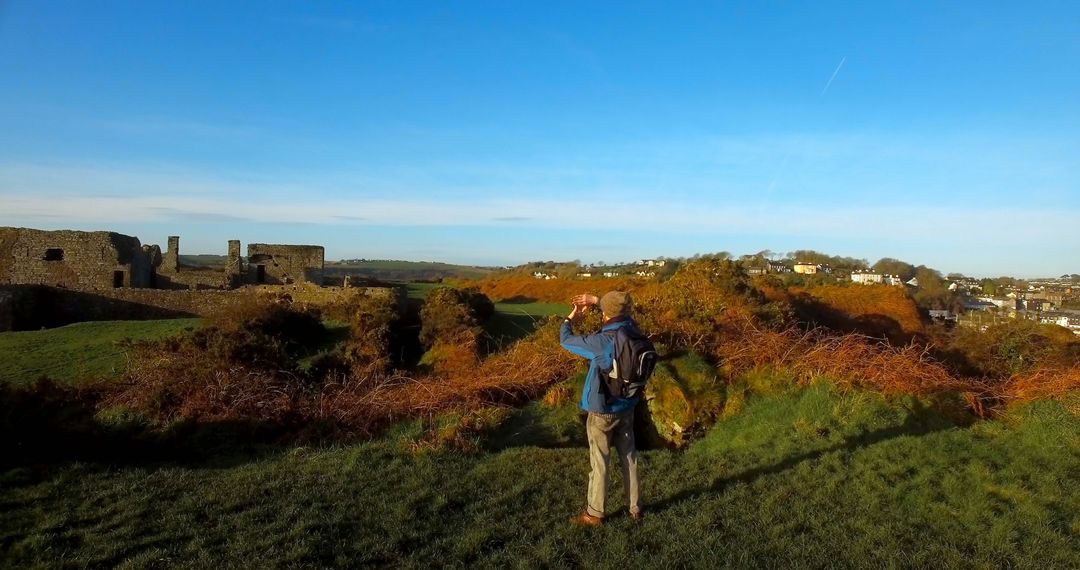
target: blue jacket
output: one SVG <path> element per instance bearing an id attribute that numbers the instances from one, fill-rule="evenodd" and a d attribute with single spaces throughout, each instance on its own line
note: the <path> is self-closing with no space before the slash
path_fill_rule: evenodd
<path id="1" fill-rule="evenodd" d="M 603 326 L 600 333 L 585 335 L 574 335 L 569 320 L 563 322 L 560 335 L 561 346 L 573 353 L 591 360 L 580 404 L 581 409 L 593 413 L 616 414 L 632 409 L 638 403 L 638 398 L 614 398 L 610 402 L 602 385 L 603 381 L 599 376 L 600 371 L 611 371 L 614 355 L 614 340 L 610 335 L 602 334 L 626 326 L 636 326 L 632 319 L 627 318 L 609 323 Z"/>

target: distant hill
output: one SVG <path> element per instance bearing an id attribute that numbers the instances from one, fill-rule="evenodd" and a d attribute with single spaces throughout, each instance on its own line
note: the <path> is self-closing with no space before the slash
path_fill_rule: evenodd
<path id="1" fill-rule="evenodd" d="M 186 255 L 182 253 L 179 257 L 179 261 L 182 266 L 192 267 L 224 268 L 227 264 L 228 256 L 224 255 L 204 254 Z"/>
<path id="2" fill-rule="evenodd" d="M 438 262 L 391 260 L 341 260 L 343 261 L 326 261 L 324 273 L 327 279 L 341 279 L 347 274 L 352 276 L 387 281 L 417 281 L 458 278 L 459 279 L 476 279 L 484 277 L 494 272 L 496 268 L 456 265 Z M 181 265 L 187 267 L 224 268 L 227 263 L 227 255 L 204 254 L 188 255 L 181 254 L 180 259 Z"/>
<path id="3" fill-rule="evenodd" d="M 457 265 L 438 262 L 420 262 L 396 260 L 344 260 L 326 263 L 324 273 L 327 279 L 342 278 L 347 275 L 384 280 L 399 281 L 433 280 L 450 278 L 469 279 L 481 278 L 495 271 L 493 268 Z"/>

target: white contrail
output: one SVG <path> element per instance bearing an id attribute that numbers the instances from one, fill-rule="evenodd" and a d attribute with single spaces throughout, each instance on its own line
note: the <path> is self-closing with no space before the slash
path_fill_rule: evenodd
<path id="1" fill-rule="evenodd" d="M 825 95 L 834 79 L 835 79 L 846 60 L 846 56 L 843 56 L 821 93 L 821 97 Z"/>

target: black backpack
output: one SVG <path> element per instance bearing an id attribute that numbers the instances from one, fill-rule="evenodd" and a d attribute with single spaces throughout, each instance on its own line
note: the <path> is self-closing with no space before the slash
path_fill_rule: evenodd
<path id="1" fill-rule="evenodd" d="M 642 395 L 658 359 L 658 355 L 650 340 L 633 325 L 620 327 L 605 334 L 612 336 L 614 343 L 614 354 L 612 370 L 605 374 L 605 386 L 610 397 L 625 398 L 633 398 Z"/>

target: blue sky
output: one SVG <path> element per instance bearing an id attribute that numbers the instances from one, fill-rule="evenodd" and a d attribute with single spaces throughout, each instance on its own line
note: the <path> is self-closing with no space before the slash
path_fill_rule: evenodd
<path id="1" fill-rule="evenodd" d="M 970 3 L 614 3 L 65 2 L 0 0 L 0 225 L 117 230 L 156 244 L 177 233 L 186 253 L 224 253 L 226 240 L 324 244 L 329 259 L 363 257 L 509 265 L 535 259 L 625 260 L 726 250 L 735 253 L 812 249 L 873 260 L 886 256 L 975 275 L 1055 275 L 1080 269 L 1080 7 L 1076 2 Z"/>

